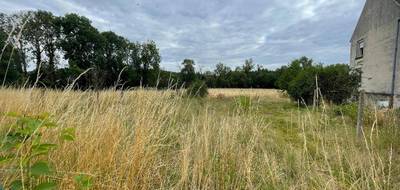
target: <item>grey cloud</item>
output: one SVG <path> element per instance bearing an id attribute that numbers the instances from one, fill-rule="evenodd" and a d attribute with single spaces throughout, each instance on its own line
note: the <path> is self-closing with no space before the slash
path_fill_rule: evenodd
<path id="1" fill-rule="evenodd" d="M 163 0 L 120 0 L 116 1 L 102 0 L 70 0 L 40 0 L 36 1 L 24 0 L 2 1 L 0 3 L 0 12 L 12 12 L 25 9 L 41 9 L 48 10 L 60 15 L 70 12 L 75 12 L 90 18 L 95 26 L 102 30 L 112 30 L 133 41 L 154 40 L 159 45 L 162 57 L 161 67 L 170 70 L 178 70 L 180 62 L 185 58 L 193 58 L 197 63 L 197 67 L 203 70 L 211 70 L 217 62 L 223 62 L 232 67 L 241 65 L 246 58 L 253 58 L 256 64 L 261 64 L 268 68 L 276 68 L 289 62 L 296 57 L 304 55 L 312 57 L 316 60 L 326 63 L 348 62 L 348 42 L 365 0 L 266 0 L 262 1 L 258 0 L 177 0 L 173 1 Z"/>

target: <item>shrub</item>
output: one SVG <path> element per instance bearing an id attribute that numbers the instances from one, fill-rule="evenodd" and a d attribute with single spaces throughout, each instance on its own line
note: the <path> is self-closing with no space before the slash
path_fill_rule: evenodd
<path id="1" fill-rule="evenodd" d="M 333 113 L 334 112 L 336 116 L 346 116 L 350 118 L 354 121 L 356 121 L 358 112 L 358 104 L 356 103 L 352 103 L 350 104 L 345 104 L 337 106 L 336 105 L 333 109 Z"/>
<path id="2" fill-rule="evenodd" d="M 287 92 L 293 99 L 303 101 L 307 104 L 311 104 L 313 102 L 314 92 L 315 88 L 316 90 L 315 77 L 317 74 L 319 69 L 316 67 L 310 67 L 299 72 L 295 78 L 293 80 L 289 82 L 289 86 L 288 87 Z"/>
<path id="3" fill-rule="evenodd" d="M 199 80 L 194 82 L 187 88 L 186 92 L 187 96 L 192 97 L 206 97 L 208 94 L 208 88 L 205 82 Z"/>
<path id="4" fill-rule="evenodd" d="M 341 104 L 350 98 L 356 93 L 361 81 L 360 72 L 357 70 L 352 70 L 348 65 L 340 64 L 332 65 L 323 68 L 319 76 L 319 86 L 321 90 L 322 94 L 326 100 L 330 101 L 336 104 Z"/>
<path id="5" fill-rule="evenodd" d="M 355 95 L 360 85 L 360 70 L 352 70 L 349 65 L 341 64 L 337 64 L 324 67 L 320 64 L 317 65 L 313 64 L 311 59 L 305 58 L 301 58 L 301 59 L 293 61 L 289 67 L 283 67 L 279 73 L 281 73 L 279 78 L 277 84 L 282 90 L 286 90 L 290 97 L 296 100 L 304 101 L 304 103 L 309 104 L 313 103 L 314 93 L 317 87 L 316 82 L 316 76 L 318 80 L 318 86 L 324 99 L 335 104 L 341 104 L 345 102 Z"/>
<path id="6" fill-rule="evenodd" d="M 47 130 L 56 127 L 55 123 L 48 120 L 48 114 L 44 114 L 32 117 L 28 116 L 24 116 L 14 113 L 10 113 L 7 115 L 16 119 L 15 123 L 9 126 L 9 131 L 1 141 L 0 146 L 2 152 L 0 155 L 1 164 L 5 165 L 9 168 L 21 168 L 15 172 L 17 179 L 11 182 L 9 186 L 10 189 L 23 189 L 23 187 L 27 188 L 44 189 L 55 189 L 57 185 L 56 181 L 50 180 L 43 182 L 41 179 L 53 173 L 50 161 L 42 158 L 47 156 L 51 151 L 57 147 L 57 145 L 42 141 L 41 136 Z M 67 132 L 61 134 L 62 137 L 67 140 L 73 140 L 74 138 L 73 131 Z"/>
<path id="7" fill-rule="evenodd" d="M 0 189 L 2 189 L 2 185 L 6 185 L 10 189 L 33 189 L 42 190 L 57 189 L 57 178 L 49 177 L 52 175 L 56 175 L 53 165 L 48 158 L 51 152 L 58 147 L 58 144 L 53 144 L 42 139 L 43 134 L 52 129 L 57 128 L 56 124 L 50 120 L 49 114 L 46 113 L 34 116 L 27 116 L 16 113 L 9 113 L 5 115 L 13 119 L 14 123 L 7 125 L 8 129 L 5 134 L 0 134 L 1 139 L 0 140 L 0 166 L 7 168 L 14 180 L 8 184 L 0 184 Z M 75 128 L 63 128 L 58 135 L 61 141 L 75 141 Z M 85 175 L 81 174 L 75 177 L 75 181 L 79 189 L 88 189 L 91 184 L 91 179 Z"/>

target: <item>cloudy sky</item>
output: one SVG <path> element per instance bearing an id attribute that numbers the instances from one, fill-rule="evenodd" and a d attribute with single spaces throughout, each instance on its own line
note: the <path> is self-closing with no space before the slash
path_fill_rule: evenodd
<path id="1" fill-rule="evenodd" d="M 222 62 L 234 68 L 240 65 L 248 58 L 253 58 L 254 62 L 268 68 L 273 69 L 285 64 L 298 57 L 304 55 L 311 57 L 316 61 L 329 64 L 336 63 L 347 63 L 349 58 L 349 41 L 365 0 L 0 0 L 0 12 L 11 13 L 22 10 L 39 9 L 51 11 L 57 15 L 73 12 L 87 17 L 92 20 L 94 25 L 102 31 L 111 30 L 133 41 L 155 40 L 159 47 L 162 58 L 161 67 L 168 70 L 178 70 L 183 59 L 192 57 L 196 62 L 196 67 L 202 71 L 213 70 L 216 63 Z"/>

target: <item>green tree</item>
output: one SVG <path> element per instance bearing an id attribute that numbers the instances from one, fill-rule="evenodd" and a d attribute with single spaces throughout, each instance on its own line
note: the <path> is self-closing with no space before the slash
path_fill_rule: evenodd
<path id="1" fill-rule="evenodd" d="M 182 63 L 183 68 L 181 70 L 181 78 L 182 82 L 184 82 L 188 87 L 196 78 L 195 67 L 194 69 L 195 62 L 193 60 L 189 59 L 185 59 Z"/>
<path id="2" fill-rule="evenodd" d="M 253 60 L 250 58 L 251 59 L 246 59 L 244 64 L 243 67 L 243 72 L 246 72 L 244 73 L 249 74 L 254 68 Z"/>
<path id="3" fill-rule="evenodd" d="M 157 79 L 157 74 L 159 73 L 161 58 L 159 51 L 154 41 L 149 41 L 143 44 L 142 43 L 140 54 L 140 65 L 142 80 L 144 86 L 148 86 L 151 81 L 154 85 Z"/>
<path id="4" fill-rule="evenodd" d="M 124 38 L 115 34 L 115 33 L 110 31 L 101 33 L 106 41 L 104 48 L 104 56 L 103 63 L 99 66 L 100 70 L 98 71 L 103 75 L 102 79 L 103 83 L 107 88 L 111 86 L 116 85 L 116 83 L 119 78 L 120 74 L 123 70 L 127 63 L 129 57 L 129 51 L 128 47 L 129 45 L 128 41 Z"/>
<path id="5" fill-rule="evenodd" d="M 319 87 L 324 98 L 334 103 L 339 104 L 343 103 L 357 93 L 358 88 L 360 87 L 361 79 L 360 70 L 352 70 L 349 65 L 343 64 L 336 64 L 325 67 L 322 71 L 319 76 Z"/>
<path id="6" fill-rule="evenodd" d="M 230 86 L 229 82 L 230 84 L 229 78 L 228 78 L 231 71 L 231 69 L 227 66 L 226 66 L 222 63 L 220 63 L 216 65 L 216 70 L 215 68 L 214 72 L 216 76 L 216 85 L 219 87 L 228 87 Z"/>
<path id="7" fill-rule="evenodd" d="M 24 32 L 24 36 L 27 36 L 29 40 L 34 46 L 33 52 L 36 58 L 36 71 L 39 72 L 39 64 L 41 64 L 40 72 L 41 80 L 46 86 L 52 87 L 55 85 L 56 73 L 56 69 L 58 64 L 56 51 L 58 50 L 59 37 L 57 19 L 51 12 L 42 11 L 38 10 L 40 11 L 32 12 L 27 21 L 27 28 Z M 29 32 L 34 31 L 33 34 Z"/>
<path id="8" fill-rule="evenodd" d="M 91 25 L 91 21 L 85 17 L 80 16 L 76 14 L 68 14 L 59 19 L 60 31 L 61 36 L 62 34 L 62 39 L 60 45 L 64 53 L 64 57 L 69 63 L 69 68 L 74 68 L 80 73 L 81 73 L 90 68 L 97 69 L 96 63 L 102 63 L 103 52 L 104 48 L 105 40 L 98 30 Z M 97 79 L 100 77 L 100 73 L 95 70 L 92 74 L 88 74 L 82 77 L 78 82 L 81 88 L 87 88 L 93 85 L 97 88 L 100 86 Z"/>
<path id="9" fill-rule="evenodd" d="M 308 67 L 304 69 L 303 69 L 298 73 L 297 73 L 293 79 L 294 80 L 289 81 L 287 92 L 294 100 L 299 101 L 306 104 L 310 104 L 313 102 L 314 92 L 316 88 L 316 82 L 315 77 L 321 72 L 322 68 L 322 66 L 318 65 L 319 66 L 312 67 Z"/>
<path id="10" fill-rule="evenodd" d="M 292 63 L 288 66 L 284 66 L 279 70 L 277 71 L 281 74 L 280 75 L 276 83 L 278 84 L 276 84 L 280 89 L 284 90 L 288 90 L 289 86 L 289 84 L 297 75 L 299 73 L 306 68 L 311 67 L 313 63 L 313 60 L 306 57 L 302 57 L 299 59 L 297 59 L 291 62 Z"/>
<path id="11" fill-rule="evenodd" d="M 32 12 L 31 15 L 26 24 L 25 32 L 24 32 L 27 40 L 28 40 L 31 45 L 32 55 L 33 53 L 36 65 L 36 71 L 38 72 L 43 60 L 42 54 L 45 50 L 46 38 L 46 34 L 45 30 L 46 30 L 49 24 L 48 22 L 52 17 L 52 13 L 44 11 L 35 11 L 37 12 Z"/>
<path id="12" fill-rule="evenodd" d="M 136 42 L 134 43 L 130 42 L 128 46 L 129 55 L 128 62 L 129 68 L 128 68 L 129 82 L 127 82 L 131 85 L 135 86 L 139 86 L 141 82 L 142 66 L 141 55 L 142 47 L 140 43 Z"/>
<path id="13" fill-rule="evenodd" d="M 339 64 L 327 66 L 323 66 L 322 64 L 314 65 L 312 59 L 304 57 L 293 61 L 289 67 L 283 67 L 276 72 L 280 75 L 278 81 L 279 87 L 284 90 L 295 100 L 299 100 L 306 104 L 311 104 L 314 100 L 315 90 L 318 89 L 324 100 L 339 104 L 344 103 L 354 95 L 360 85 L 361 78 L 359 70 L 353 70 L 347 65 L 343 64 Z"/>
<path id="14" fill-rule="evenodd" d="M 58 49 L 58 45 L 60 41 L 59 35 L 59 31 L 58 18 L 56 17 L 51 13 L 47 12 L 42 12 L 43 16 L 40 17 L 42 17 L 44 26 L 43 30 L 44 40 L 44 51 L 48 60 L 46 66 L 47 66 L 45 70 L 47 77 L 47 83 L 52 86 L 55 86 L 54 82 L 56 78 L 55 74 L 58 63 L 57 59 L 57 55 L 56 53 Z"/>
<path id="15" fill-rule="evenodd" d="M 214 71 L 217 76 L 224 76 L 228 74 L 228 73 L 232 71 L 231 70 L 227 65 L 226 67 L 223 63 L 219 63 L 216 65 L 216 69 Z"/>

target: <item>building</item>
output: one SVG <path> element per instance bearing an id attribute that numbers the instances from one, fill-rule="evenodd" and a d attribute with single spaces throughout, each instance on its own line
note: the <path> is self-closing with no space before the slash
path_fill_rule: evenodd
<path id="1" fill-rule="evenodd" d="M 365 91 L 368 99 L 381 106 L 389 106 L 400 107 L 400 62 L 399 46 L 400 20 L 400 0 L 366 0 L 366 3 L 351 39 L 351 56 L 350 65 L 356 68 L 360 68 L 362 72 L 362 84 L 361 89 Z"/>

